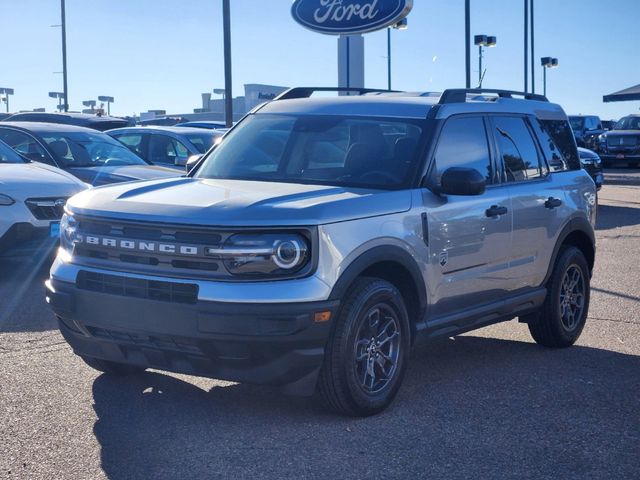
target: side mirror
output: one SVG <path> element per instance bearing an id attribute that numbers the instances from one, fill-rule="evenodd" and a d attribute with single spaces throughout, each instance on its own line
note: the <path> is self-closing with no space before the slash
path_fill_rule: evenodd
<path id="1" fill-rule="evenodd" d="M 485 192 L 486 182 L 485 177 L 478 171 L 472 168 L 456 167 L 450 167 L 442 174 L 441 181 L 440 192 L 445 194 L 454 195 L 465 195 L 467 196 L 480 195 Z"/>
<path id="2" fill-rule="evenodd" d="M 188 158 L 185 165 L 186 171 L 189 172 L 198 162 L 202 157 L 201 153 L 196 155 L 193 155 Z"/>

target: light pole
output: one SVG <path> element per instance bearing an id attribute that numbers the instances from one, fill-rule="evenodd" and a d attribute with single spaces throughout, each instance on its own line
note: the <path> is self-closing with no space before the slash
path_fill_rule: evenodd
<path id="1" fill-rule="evenodd" d="M 98 96 L 98 101 L 107 103 L 107 115 L 110 116 L 110 104 L 113 103 L 114 103 L 114 97 L 110 96 Z"/>
<path id="2" fill-rule="evenodd" d="M 484 73 L 482 69 L 483 47 L 492 47 L 496 46 L 497 40 L 495 36 L 479 35 L 475 35 L 474 40 L 474 44 L 478 46 L 479 50 L 479 70 L 478 74 L 479 78 L 478 83 L 478 88 L 482 88 L 482 82 L 484 77 Z"/>
<path id="3" fill-rule="evenodd" d="M 0 95 L 4 95 L 4 100 L 6 104 L 6 113 L 9 113 L 9 96 L 14 94 L 14 89 L 12 88 L 0 88 Z"/>
<path id="4" fill-rule="evenodd" d="M 230 0 L 222 0 L 223 14 L 223 33 L 224 55 L 225 92 L 224 100 L 225 108 L 225 119 L 226 127 L 229 128 L 233 126 L 233 108 L 232 85 L 232 74 L 231 51 L 230 12 Z"/>
<path id="5" fill-rule="evenodd" d="M 59 104 L 59 110 L 62 111 L 61 106 L 63 107 L 64 111 L 68 111 L 68 95 L 67 72 L 66 38 L 66 23 L 65 0 L 61 0 L 61 24 L 51 25 L 51 27 L 61 27 L 62 47 L 62 72 L 53 72 L 56 73 L 62 73 L 63 77 L 63 92 L 64 104 Z"/>
<path id="6" fill-rule="evenodd" d="M 388 90 L 391 90 L 391 29 L 404 30 L 408 29 L 408 23 L 406 18 L 404 18 L 392 26 L 387 28 L 387 62 L 388 84 Z"/>
<path id="7" fill-rule="evenodd" d="M 546 96 L 546 70 L 549 68 L 554 68 L 558 67 L 558 59 L 551 57 L 541 57 L 541 64 L 543 68 L 543 95 Z"/>
<path id="8" fill-rule="evenodd" d="M 63 92 L 50 92 L 49 91 L 48 96 L 52 98 L 56 98 L 58 101 L 58 110 L 61 111 L 64 109 L 64 105 L 62 104 L 62 100 L 65 99 L 65 93 Z"/>

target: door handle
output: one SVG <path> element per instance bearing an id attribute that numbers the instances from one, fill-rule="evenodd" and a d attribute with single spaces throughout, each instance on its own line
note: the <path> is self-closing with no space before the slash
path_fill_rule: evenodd
<path id="1" fill-rule="evenodd" d="M 544 206 L 548 209 L 553 209 L 557 207 L 561 206 L 562 202 L 559 198 L 549 197 L 545 202 Z"/>
<path id="2" fill-rule="evenodd" d="M 505 206 L 492 205 L 490 208 L 485 211 L 487 217 L 496 217 L 501 215 L 505 215 L 508 211 L 508 210 Z"/>

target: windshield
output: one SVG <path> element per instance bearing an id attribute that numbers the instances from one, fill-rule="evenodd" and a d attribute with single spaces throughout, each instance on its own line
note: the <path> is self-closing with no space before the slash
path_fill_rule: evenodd
<path id="1" fill-rule="evenodd" d="M 213 144 L 216 136 L 213 132 L 204 132 L 202 133 L 194 133 L 186 134 L 185 137 L 194 145 L 198 152 L 202 154 L 206 152 Z"/>
<path id="2" fill-rule="evenodd" d="M 5 163 L 25 163 L 24 159 L 10 147 L 4 143 L 5 142 L 0 141 L 0 164 Z"/>
<path id="3" fill-rule="evenodd" d="M 147 165 L 147 163 L 124 146 L 107 135 L 99 133 L 71 132 L 50 132 L 40 134 L 52 151 L 56 159 L 62 167 L 84 167 L 107 166 L 140 165 Z"/>
<path id="4" fill-rule="evenodd" d="M 616 123 L 613 130 L 640 130 L 640 116 L 629 116 L 623 118 Z"/>
<path id="5" fill-rule="evenodd" d="M 584 126 L 585 118 L 583 117 L 569 116 L 569 120 L 571 127 L 574 131 L 580 131 L 582 130 Z"/>
<path id="6" fill-rule="evenodd" d="M 401 119 L 379 119 L 339 116 L 257 114 L 248 117 L 240 124 L 228 133 L 224 141 L 208 155 L 196 176 L 202 178 L 238 179 L 296 183 L 305 183 L 354 187 L 365 187 L 390 189 L 404 187 L 411 181 L 416 165 L 416 152 L 422 133 L 422 121 Z"/>

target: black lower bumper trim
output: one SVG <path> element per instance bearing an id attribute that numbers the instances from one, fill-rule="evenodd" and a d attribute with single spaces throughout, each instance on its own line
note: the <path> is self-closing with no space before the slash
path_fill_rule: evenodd
<path id="1" fill-rule="evenodd" d="M 75 285 L 50 280 L 47 284 L 47 301 L 60 319 L 60 331 L 78 355 L 177 372 L 246 383 L 278 385 L 285 388 L 288 393 L 306 395 L 313 393 L 317 377 L 324 355 L 324 347 L 330 331 L 331 322 L 315 323 L 315 313 L 325 311 L 336 313 L 338 305 L 336 301 L 283 304 L 236 304 L 197 301 L 194 305 L 156 301 L 146 298 L 132 298 L 78 289 Z"/>

